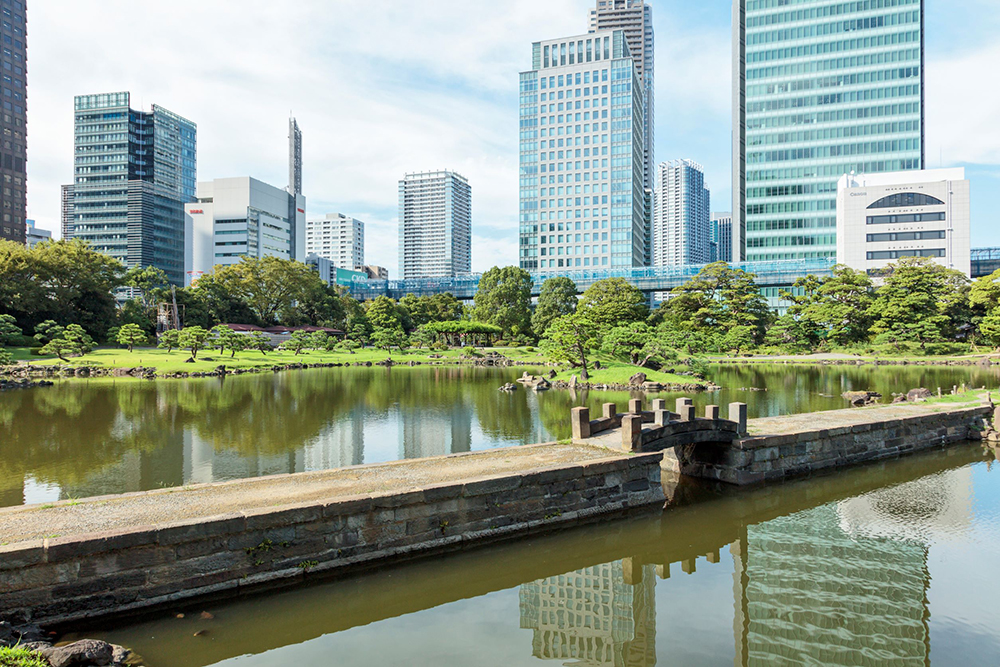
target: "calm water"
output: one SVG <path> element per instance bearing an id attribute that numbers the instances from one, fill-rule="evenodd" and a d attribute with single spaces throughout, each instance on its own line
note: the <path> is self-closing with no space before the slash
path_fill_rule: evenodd
<path id="1" fill-rule="evenodd" d="M 92 627 L 85 634 L 132 646 L 152 667 L 332 665 L 351 666 L 524 666 L 651 667 L 655 665 L 1000 665 L 1000 625 L 997 620 L 1000 579 L 995 574 L 1000 555 L 1000 465 L 972 444 L 754 491 L 720 492 L 687 485 L 672 491 L 673 503 L 661 514 L 579 528 L 567 532 L 381 570 L 377 573 L 219 604 L 175 609 L 112 632 Z"/>
<path id="2" fill-rule="evenodd" d="M 326 369 L 234 377 L 150 382 L 98 380 L 63 382 L 54 387 L 0 394 L 0 507 L 289 472 L 297 472 L 570 438 L 569 411 L 574 405 L 587 404 L 599 415 L 601 402 L 614 401 L 624 408 L 629 395 L 621 391 L 572 394 L 567 391 L 501 393 L 496 388 L 520 375 L 522 369 L 445 368 L 439 367 Z M 805 367 L 769 366 L 756 368 L 719 368 L 711 376 L 726 389 L 718 393 L 694 396 L 697 405 L 747 401 L 751 417 L 847 407 L 840 393 L 850 389 L 875 389 L 887 395 L 915 387 L 1000 386 L 1000 369 L 885 367 Z"/>

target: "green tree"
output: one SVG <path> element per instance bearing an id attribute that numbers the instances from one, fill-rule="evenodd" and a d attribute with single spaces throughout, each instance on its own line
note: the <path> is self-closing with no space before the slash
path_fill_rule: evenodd
<path id="1" fill-rule="evenodd" d="M 0 366 L 14 365 L 13 355 L 10 352 L 4 349 L 0 348 Z"/>
<path id="2" fill-rule="evenodd" d="M 579 311 L 571 315 L 565 315 L 557 319 L 550 324 L 542 341 L 542 349 L 552 360 L 568 362 L 575 368 L 581 368 L 581 378 L 585 380 L 589 379 L 588 364 L 588 357 L 591 350 L 599 346 L 599 327 Z"/>
<path id="3" fill-rule="evenodd" d="M 577 308 L 579 312 L 585 313 L 588 319 L 599 327 L 612 327 L 622 324 L 644 320 L 650 315 L 646 299 L 642 292 L 622 278 L 611 278 L 594 282 L 581 296 Z"/>
<path id="4" fill-rule="evenodd" d="M 12 315 L 6 314 L 0 314 L 0 346 L 11 344 L 22 337 L 23 333 L 22 329 L 17 326 L 16 320 Z"/>
<path id="5" fill-rule="evenodd" d="M 532 335 L 530 306 L 531 292 L 533 282 L 529 273 L 517 267 L 509 266 L 503 268 L 493 267 L 484 274 L 480 280 L 474 300 L 473 318 L 478 321 L 499 326 L 503 331 L 504 337 L 513 339 Z"/>
<path id="6" fill-rule="evenodd" d="M 192 359 L 196 359 L 198 351 L 204 348 L 209 338 L 209 331 L 200 326 L 190 326 L 180 330 L 179 343 L 181 348 L 188 349 L 191 353 Z"/>
<path id="7" fill-rule="evenodd" d="M 825 329 L 825 339 L 836 345 L 849 345 L 867 340 L 872 321 L 869 311 L 874 297 L 874 291 L 872 283 L 866 272 L 855 270 L 843 265 L 838 265 L 833 268 L 833 275 L 823 280 L 817 291 L 817 299 L 808 309 L 810 320 Z"/>
<path id="8" fill-rule="evenodd" d="M 41 349 L 41 354 L 54 354 L 61 360 L 65 362 L 68 355 L 84 355 L 92 351 L 94 344 L 93 340 L 81 326 L 76 324 L 70 324 L 48 341 Z M 53 332 L 53 328 L 49 328 L 49 333 Z"/>
<path id="9" fill-rule="evenodd" d="M 638 365 L 642 350 L 653 334 L 653 329 L 643 322 L 633 322 L 613 327 L 604 333 L 601 341 L 603 350 L 614 357 L 626 360 L 630 363 Z"/>
<path id="10" fill-rule="evenodd" d="M 401 327 L 399 328 L 376 328 L 371 338 L 372 345 L 380 349 L 390 350 L 393 348 L 397 348 L 401 350 L 405 348 L 407 341 L 405 333 Z"/>
<path id="11" fill-rule="evenodd" d="M 330 337 L 325 331 L 316 331 L 311 334 L 309 339 L 311 348 L 314 350 L 326 350 L 330 341 Z"/>
<path id="12" fill-rule="evenodd" d="M 170 329 L 161 333 L 158 340 L 158 348 L 163 349 L 167 349 L 168 355 L 175 348 L 180 347 L 180 331 L 175 329 Z"/>
<path id="13" fill-rule="evenodd" d="M 160 268 L 152 266 L 142 267 L 136 267 L 129 269 L 125 272 L 122 282 L 123 286 L 133 288 L 137 293 L 137 299 L 146 310 L 155 307 L 158 290 L 163 290 L 168 284 L 168 279 L 165 272 Z"/>
<path id="14" fill-rule="evenodd" d="M 942 340 L 953 326 L 953 322 L 947 310 L 960 298 L 953 294 L 960 281 L 955 279 L 953 270 L 944 267 L 930 259 L 913 257 L 900 259 L 897 263 L 890 265 L 883 285 L 877 289 L 875 298 L 868 312 L 874 319 L 871 329 L 877 343 L 893 344 L 898 350 L 900 342 L 915 342 L 921 345 Z"/>
<path id="15" fill-rule="evenodd" d="M 310 347 L 310 336 L 308 332 L 303 330 L 292 331 L 291 338 L 280 345 L 280 349 L 293 351 L 296 356 L 306 349 Z"/>
<path id="16" fill-rule="evenodd" d="M 311 285 L 314 289 L 318 280 L 322 284 L 318 275 L 306 264 L 292 260 L 286 260 L 271 256 L 259 258 L 243 257 L 238 264 L 217 267 L 214 273 L 214 279 L 222 289 L 246 304 L 261 322 L 269 324 L 274 322 L 279 312 L 290 307 L 299 299 L 304 297 Z"/>
<path id="17" fill-rule="evenodd" d="M 570 279 L 566 277 L 553 277 L 545 280 L 542 285 L 536 307 L 531 319 L 532 326 L 536 336 L 542 337 L 546 329 L 555 319 L 575 312 L 578 301 L 576 284 Z"/>
<path id="18" fill-rule="evenodd" d="M 129 353 L 131 353 L 135 345 L 141 345 L 147 343 L 147 336 L 145 331 L 136 324 L 128 323 L 119 328 L 116 338 L 117 343 L 126 347 Z"/>
<path id="19" fill-rule="evenodd" d="M 979 333 L 983 340 L 989 345 L 995 348 L 1000 348 L 1000 305 L 990 311 L 985 318 L 983 318 L 979 325 Z"/>
<path id="20" fill-rule="evenodd" d="M 249 334 L 246 340 L 246 349 L 250 349 L 259 351 L 266 357 L 266 352 L 273 349 L 270 337 L 265 333 L 257 331 Z"/>
<path id="21" fill-rule="evenodd" d="M 211 329 L 208 344 L 219 349 L 219 354 L 223 354 L 227 348 L 231 351 L 231 358 L 235 357 L 235 353 L 244 349 L 245 336 L 224 325 L 218 325 Z"/>
<path id="22" fill-rule="evenodd" d="M 346 326 L 346 313 L 339 289 L 326 284 L 316 276 L 315 280 L 309 281 L 305 284 L 298 299 L 290 305 L 283 308 L 279 318 L 283 324 L 290 326 L 311 325 L 342 329 Z"/>
<path id="23" fill-rule="evenodd" d="M 40 343 L 44 344 L 49 342 L 54 339 L 61 337 L 65 328 L 59 325 L 53 320 L 46 320 L 35 327 L 35 334 L 34 338 Z"/>

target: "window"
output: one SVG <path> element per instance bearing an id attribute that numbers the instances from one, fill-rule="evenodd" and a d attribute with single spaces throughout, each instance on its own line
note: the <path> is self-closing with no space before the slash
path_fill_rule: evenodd
<path id="1" fill-rule="evenodd" d="M 895 233 L 867 234 L 867 240 L 869 243 L 876 242 L 895 242 L 946 239 L 946 231 L 931 231 L 929 232 L 905 232 Z"/>
<path id="2" fill-rule="evenodd" d="M 919 257 L 942 258 L 946 256 L 946 249 L 923 249 L 919 250 L 881 251 L 867 252 L 867 260 L 892 260 L 907 257 Z"/>
<path id="3" fill-rule="evenodd" d="M 929 206 L 944 205 L 944 202 L 934 197 L 920 193 L 899 193 L 882 198 L 867 207 L 868 209 L 887 208 L 909 207 L 914 206 Z"/>
<path id="4" fill-rule="evenodd" d="M 914 214 L 896 215 L 870 216 L 867 219 L 867 224 L 892 224 L 922 222 L 944 221 L 947 215 L 943 212 L 937 213 Z"/>

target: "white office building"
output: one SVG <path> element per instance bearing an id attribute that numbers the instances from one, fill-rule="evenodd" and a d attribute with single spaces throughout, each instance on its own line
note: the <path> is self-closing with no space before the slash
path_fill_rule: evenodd
<path id="1" fill-rule="evenodd" d="M 303 195 L 295 195 L 250 177 L 236 177 L 198 183 L 196 201 L 185 206 L 187 228 L 185 251 L 186 285 L 203 274 L 212 272 L 215 267 L 236 264 L 243 256 L 254 257 L 274 256 L 284 259 L 304 260 L 306 256 L 306 201 Z"/>
<path id="2" fill-rule="evenodd" d="M 520 73 L 520 162 L 519 265 L 528 272 L 563 273 L 568 269 L 603 268 L 617 269 L 647 265 L 650 253 L 650 208 L 644 181 L 644 90 L 623 30 L 605 31 L 533 43 L 531 70 Z"/>
<path id="3" fill-rule="evenodd" d="M 306 227 L 306 255 L 316 255 L 330 261 L 336 267 L 352 270 L 359 270 L 365 265 L 364 256 L 364 222 L 339 213 L 327 214 L 324 218 L 308 220 Z"/>
<path id="4" fill-rule="evenodd" d="M 838 185 L 837 216 L 837 261 L 852 268 L 876 274 L 886 266 L 904 257 L 930 257 L 943 265 L 969 275 L 971 270 L 970 211 L 970 185 L 962 168 L 842 176 Z"/>
<path id="5" fill-rule="evenodd" d="M 471 273 L 472 203 L 471 187 L 465 177 L 449 170 L 406 174 L 399 184 L 399 267 L 403 279 L 435 277 L 449 277 Z"/>
<path id="6" fill-rule="evenodd" d="M 52 232 L 48 230 L 37 227 L 35 221 L 31 219 L 25 219 L 26 229 L 26 244 L 29 248 L 33 248 L 40 243 L 52 240 Z"/>
<path id="7" fill-rule="evenodd" d="M 686 159 L 661 163 L 659 167 L 659 177 L 654 199 L 653 240 L 653 266 L 679 266 L 705 264 L 711 262 L 710 227 L 710 194 L 704 183 L 704 169 L 697 163 Z"/>

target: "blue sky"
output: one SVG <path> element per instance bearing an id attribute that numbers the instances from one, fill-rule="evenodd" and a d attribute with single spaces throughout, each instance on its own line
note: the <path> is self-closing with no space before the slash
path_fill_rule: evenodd
<path id="1" fill-rule="evenodd" d="M 473 269 L 517 262 L 517 74 L 529 66 L 531 41 L 585 32 L 591 0 L 425 0 L 419 4 L 387 0 L 302 0 L 281 4 L 263 0 L 174 0 L 169 3 L 135 3 L 129 0 L 46 0 L 29 6 L 29 215 L 51 230 L 59 226 L 59 185 L 72 179 L 72 98 L 75 94 L 131 90 L 134 105 L 159 104 L 196 122 L 199 128 L 199 180 L 248 174 L 277 186 L 286 185 L 287 116 L 294 112 L 304 132 L 304 186 L 310 216 L 338 211 L 367 221 L 366 260 L 396 270 L 397 181 L 405 172 L 449 168 L 468 176 L 473 187 L 474 227 Z M 973 246 L 1000 245 L 1000 87 L 995 84 L 1000 66 L 1000 7 L 995 0 L 927 0 L 927 166 L 965 166 L 973 188 Z M 656 160 L 689 158 L 704 164 L 715 210 L 730 209 L 730 0 L 653 0 L 656 39 Z"/>

